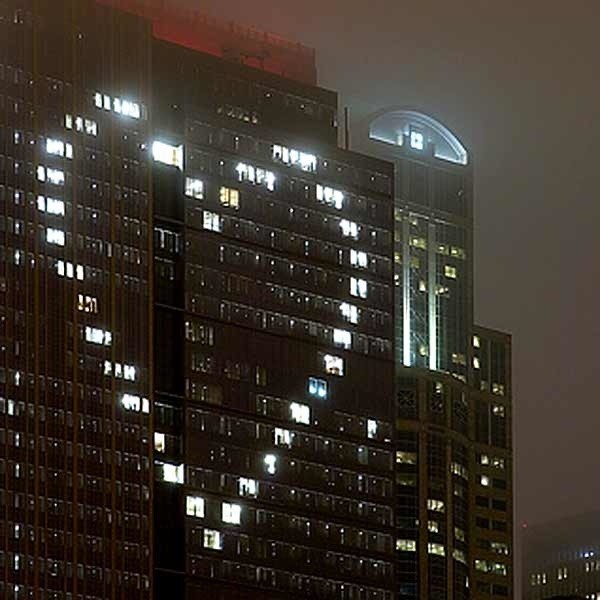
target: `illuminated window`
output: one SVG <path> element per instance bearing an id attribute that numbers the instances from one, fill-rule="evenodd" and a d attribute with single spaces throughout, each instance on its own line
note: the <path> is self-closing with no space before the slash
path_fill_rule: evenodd
<path id="1" fill-rule="evenodd" d="M 490 460 L 488 455 L 482 454 L 480 457 L 480 464 L 484 465 L 488 465 L 490 464 Z"/>
<path id="2" fill-rule="evenodd" d="M 277 459 L 275 455 L 271 454 L 267 454 L 264 458 L 264 462 L 266 470 L 268 474 L 273 475 L 276 473 L 276 469 Z"/>
<path id="3" fill-rule="evenodd" d="M 186 515 L 191 517 L 204 518 L 205 516 L 205 501 L 202 497 L 196 496 L 186 496 Z"/>
<path id="4" fill-rule="evenodd" d="M 447 278 L 456 279 L 457 277 L 457 269 L 454 267 L 449 265 L 445 265 L 444 269 L 444 273 Z"/>
<path id="5" fill-rule="evenodd" d="M 343 209 L 344 199 L 344 193 L 338 190 L 318 184 L 316 185 L 316 199 L 320 202 L 333 207 L 339 210 Z"/>
<path id="6" fill-rule="evenodd" d="M 431 543 L 428 543 L 428 553 L 434 555 L 445 556 L 445 548 L 442 544 L 429 542 Z"/>
<path id="7" fill-rule="evenodd" d="M 340 303 L 340 311 L 343 318 L 353 324 L 357 324 L 359 320 L 359 311 L 357 307 L 348 303 Z"/>
<path id="8" fill-rule="evenodd" d="M 222 206 L 236 209 L 239 209 L 239 191 L 236 189 L 225 187 L 220 187 L 220 202 Z"/>
<path id="9" fill-rule="evenodd" d="M 63 142 L 63 141 L 50 138 L 47 138 L 46 143 L 46 151 L 48 154 L 70 159 L 74 158 L 73 157 L 73 148 L 72 144 Z"/>
<path id="10" fill-rule="evenodd" d="M 223 502 L 222 505 L 222 521 L 226 523 L 238 525 L 241 523 L 241 506 L 233 503 Z"/>
<path id="11" fill-rule="evenodd" d="M 273 145 L 273 159 L 280 161 L 287 165 L 294 166 L 299 166 L 303 171 L 310 172 L 316 172 L 317 161 L 316 156 L 283 146 L 279 145 Z"/>
<path id="12" fill-rule="evenodd" d="M 73 118 L 71 114 L 66 114 L 65 117 L 65 128 L 71 130 L 73 127 Z"/>
<path id="13" fill-rule="evenodd" d="M 204 529 L 203 536 L 203 542 L 204 548 L 216 550 L 222 550 L 222 536 L 220 532 L 212 529 Z"/>
<path id="14" fill-rule="evenodd" d="M 61 230 L 56 229 L 52 228 L 48 228 L 46 232 L 46 241 L 50 244 L 61 246 L 65 246 L 65 233 Z"/>
<path id="15" fill-rule="evenodd" d="M 439 523 L 436 521 L 429 520 L 428 523 L 428 531 L 432 533 L 439 533 Z"/>
<path id="16" fill-rule="evenodd" d="M 96 122 L 92 120 L 88 119 L 85 119 L 85 133 L 92 136 L 96 137 L 98 134 L 98 127 Z"/>
<path id="17" fill-rule="evenodd" d="M 481 475 L 480 478 L 480 484 L 485 487 L 489 487 L 490 485 L 490 478 L 486 475 Z"/>
<path id="18" fill-rule="evenodd" d="M 443 501 L 435 499 L 428 499 L 427 504 L 427 508 L 432 511 L 441 513 L 445 512 L 445 504 Z"/>
<path id="19" fill-rule="evenodd" d="M 396 451 L 396 464 L 408 464 L 413 465 L 417 464 L 417 455 L 415 452 L 401 451 Z"/>
<path id="20" fill-rule="evenodd" d="M 480 348 L 480 340 L 479 336 L 475 335 L 473 337 L 473 346 L 476 348 Z"/>
<path id="21" fill-rule="evenodd" d="M 462 563 L 466 565 L 467 563 L 466 555 L 464 551 L 455 548 L 453 551 L 453 556 L 454 560 L 455 560 Z"/>
<path id="22" fill-rule="evenodd" d="M 462 542 L 466 542 L 466 534 L 464 530 L 458 527 L 454 527 L 455 538 L 458 540 Z"/>
<path id="23" fill-rule="evenodd" d="M 461 477 L 465 479 L 468 479 L 468 469 L 464 466 L 459 463 L 456 462 L 452 462 L 450 467 L 451 473 L 452 473 Z"/>
<path id="24" fill-rule="evenodd" d="M 112 342 L 112 336 L 111 332 L 107 331 L 97 328 L 86 326 L 85 331 L 85 337 L 86 341 L 97 344 L 101 345 L 110 346 Z"/>
<path id="25" fill-rule="evenodd" d="M 509 555 L 510 552 L 509 547 L 506 543 L 492 541 L 491 543 L 490 541 L 490 547 L 492 551 L 498 554 Z"/>
<path id="26" fill-rule="evenodd" d="M 215 213 L 208 211 L 204 211 L 203 216 L 203 225 L 204 229 L 216 232 L 222 232 L 222 221 L 221 216 Z"/>
<path id="27" fill-rule="evenodd" d="M 275 181 L 275 176 L 273 172 L 267 170 L 242 163 L 239 163 L 236 168 L 238 175 L 239 181 L 247 181 L 256 185 L 264 185 L 270 191 L 274 191 Z"/>
<path id="28" fill-rule="evenodd" d="M 240 477 L 238 481 L 238 495 L 246 497 L 256 497 L 258 494 L 258 485 L 256 480 L 248 478 Z"/>
<path id="29" fill-rule="evenodd" d="M 465 259 L 466 258 L 466 254 L 463 248 L 457 247 L 452 246 L 450 250 L 450 255 L 453 257 L 461 259 Z"/>
<path id="30" fill-rule="evenodd" d="M 183 171 L 184 163 L 184 155 L 183 146 L 174 146 L 158 141 L 154 141 L 152 147 L 152 154 L 155 161 L 171 166 L 174 166 Z"/>
<path id="31" fill-rule="evenodd" d="M 204 185 L 201 180 L 187 177 L 185 184 L 185 195 L 192 198 L 199 199 L 204 199 Z"/>
<path id="32" fill-rule="evenodd" d="M 558 570 L 557 574 L 557 578 L 559 581 L 564 580 L 568 578 L 568 571 L 567 567 L 559 567 Z M 495 563 L 500 567 L 504 567 L 504 571 L 503 575 L 506 575 L 506 567 L 503 565 L 498 564 L 500 563 Z"/>
<path id="33" fill-rule="evenodd" d="M 71 279 L 75 278 L 81 281 L 84 279 L 84 270 L 83 266 L 79 265 L 76 266 L 72 263 L 59 260 L 57 263 L 57 272 L 59 276 L 64 277 Z"/>
<path id="34" fill-rule="evenodd" d="M 114 365 L 109 361 L 105 361 L 104 366 L 104 375 L 113 375 L 117 378 L 124 379 L 130 381 L 135 381 L 136 377 L 136 371 L 135 367 L 126 364 L 124 365 L 118 362 L 115 362 Z"/>
<path id="35" fill-rule="evenodd" d="M 327 382 L 322 379 L 310 377 L 308 381 L 308 393 L 313 396 L 320 398 L 327 398 Z"/>
<path id="36" fill-rule="evenodd" d="M 146 414 L 150 413 L 149 401 L 147 398 L 143 398 L 137 395 L 127 394 L 127 393 L 122 396 L 121 403 L 124 408 L 129 411 L 136 412 L 142 412 Z"/>
<path id="37" fill-rule="evenodd" d="M 505 388 L 503 384 L 496 383 L 492 383 L 492 393 L 503 396 L 505 393 Z"/>
<path id="38" fill-rule="evenodd" d="M 166 449 L 166 437 L 164 433 L 156 432 L 154 434 L 154 448 L 156 452 L 160 453 L 164 453 Z"/>
<path id="39" fill-rule="evenodd" d="M 354 239 L 358 239 L 358 227 L 357 223 L 350 221 L 346 219 L 342 219 L 339 224 L 343 237 L 350 237 Z"/>
<path id="40" fill-rule="evenodd" d="M 410 144 L 411 148 L 421 151 L 424 149 L 424 137 L 423 133 L 415 130 L 410 130 Z"/>
<path id="41" fill-rule="evenodd" d="M 377 438 L 378 430 L 378 425 L 376 420 L 372 419 L 368 419 L 367 422 L 367 438 L 370 439 L 375 439 Z"/>
<path id="42" fill-rule="evenodd" d="M 492 407 L 492 412 L 494 416 L 503 417 L 505 417 L 505 408 L 503 405 L 495 404 Z"/>
<path id="43" fill-rule="evenodd" d="M 362 251 L 358 251 L 351 249 L 350 254 L 350 261 L 351 265 L 360 267 L 365 269 L 368 265 L 367 253 Z"/>
<path id="44" fill-rule="evenodd" d="M 162 466 L 162 477 L 163 481 L 170 483 L 180 484 L 184 483 L 184 464 L 175 465 L 167 463 L 163 463 Z"/>
<path id="45" fill-rule="evenodd" d="M 290 430 L 285 429 L 277 427 L 274 430 L 274 443 L 276 446 L 291 447 L 292 441 L 292 436 Z"/>
<path id="46" fill-rule="evenodd" d="M 294 402 L 290 403 L 290 416 L 292 420 L 298 423 L 309 425 L 310 423 L 310 407 L 306 405 Z"/>
<path id="47" fill-rule="evenodd" d="M 340 346 L 346 349 L 350 349 L 352 344 L 352 336 L 351 332 L 345 330 L 339 329 L 334 329 L 333 336 L 333 343 L 338 346 Z"/>
<path id="48" fill-rule="evenodd" d="M 331 355 L 326 353 L 323 357 L 324 369 L 327 374 L 342 376 L 344 375 L 344 359 L 338 356 Z"/>
<path id="49" fill-rule="evenodd" d="M 78 310 L 82 312 L 94 314 L 98 314 L 98 303 L 96 298 L 88 295 L 78 294 Z"/>
<path id="50" fill-rule="evenodd" d="M 140 119 L 141 115 L 141 109 L 139 104 L 134 102 L 118 98 L 113 98 L 113 112 L 119 114 L 137 119 Z"/>
<path id="51" fill-rule="evenodd" d="M 51 168 L 47 168 L 43 166 L 38 166 L 37 171 L 37 177 L 40 182 L 48 182 L 55 185 L 60 186 L 64 186 L 65 182 L 65 175 L 63 171 L 56 169 Z"/>
<path id="52" fill-rule="evenodd" d="M 350 282 L 350 295 L 362 298 L 367 298 L 368 290 L 368 285 L 366 280 L 353 277 L 351 277 Z"/>
<path id="53" fill-rule="evenodd" d="M 42 212 L 46 212 L 53 215 L 64 216 L 65 212 L 65 205 L 63 201 L 52 198 L 39 195 L 37 198 L 37 205 L 38 209 Z"/>
<path id="54" fill-rule="evenodd" d="M 396 539 L 396 550 L 400 551 L 411 552 L 416 552 L 416 541 L 408 539 Z"/>
<path id="55" fill-rule="evenodd" d="M 426 250 L 427 248 L 427 242 L 425 238 L 413 237 L 410 242 L 412 246 L 419 249 Z"/>
<path id="56" fill-rule="evenodd" d="M 474 356 L 473 359 L 473 367 L 476 369 L 480 369 L 481 365 L 480 363 L 480 359 L 478 357 Z"/>

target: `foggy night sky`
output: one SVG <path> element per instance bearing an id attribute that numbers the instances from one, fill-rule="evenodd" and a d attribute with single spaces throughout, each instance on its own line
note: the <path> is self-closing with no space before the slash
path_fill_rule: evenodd
<path id="1" fill-rule="evenodd" d="M 600 250 L 600 163 L 594 149 L 600 148 L 600 38 L 598 31 L 600 4 L 592 1 L 501 0 L 294 0 L 176 0 L 213 15 L 275 33 L 317 49 L 320 85 L 340 92 L 340 105 L 348 105 L 357 121 L 379 108 L 397 104 L 415 107 L 440 119 L 471 149 L 475 162 L 475 310 L 478 323 L 513 333 L 517 522 L 537 522 L 599 507 L 600 490 L 598 428 L 600 419 L 598 286 Z"/>

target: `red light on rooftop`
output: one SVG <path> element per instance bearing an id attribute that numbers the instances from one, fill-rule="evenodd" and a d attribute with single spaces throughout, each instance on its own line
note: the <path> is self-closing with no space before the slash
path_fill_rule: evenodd
<path id="1" fill-rule="evenodd" d="M 288 41 L 278 36 L 235 24 L 223 22 L 195 11 L 171 8 L 166 8 L 167 4 L 164 0 L 96 0 L 97 3 L 105 5 L 146 18 L 152 22 L 154 37 L 201 52 L 227 59 L 311 85 L 317 85 L 315 50 L 305 46 Z"/>

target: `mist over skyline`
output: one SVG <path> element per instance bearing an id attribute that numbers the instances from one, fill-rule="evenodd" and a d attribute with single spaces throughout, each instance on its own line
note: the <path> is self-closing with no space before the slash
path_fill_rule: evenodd
<path id="1" fill-rule="evenodd" d="M 478 323 L 512 332 L 514 385 L 517 523 L 547 520 L 595 508 L 600 486 L 596 464 L 595 432 L 600 413 L 593 396 L 600 326 L 596 314 L 599 239 L 596 230 L 600 209 L 595 199 L 600 182 L 593 151 L 600 129 L 596 115 L 600 84 L 590 75 L 600 47 L 595 29 L 600 7 L 579 1 L 568 4 L 536 1 L 485 4 L 464 0 L 448 4 L 433 0 L 403 3 L 343 1 L 288 3 L 275 7 L 265 0 L 243 3 L 230 0 L 180 1 L 203 12 L 281 35 L 316 48 L 320 85 L 340 92 L 340 106 L 350 106 L 355 137 L 358 122 L 382 107 L 399 105 L 415 107 L 438 118 L 466 143 L 475 162 L 475 312 Z"/>

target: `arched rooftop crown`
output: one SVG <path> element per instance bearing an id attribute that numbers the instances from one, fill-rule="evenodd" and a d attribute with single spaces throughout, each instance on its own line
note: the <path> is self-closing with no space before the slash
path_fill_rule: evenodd
<path id="1" fill-rule="evenodd" d="M 387 109 L 379 113 L 371 120 L 369 128 L 369 138 L 398 146 L 407 146 L 416 151 L 425 150 L 429 143 L 433 145 L 434 156 L 441 159 L 464 165 L 468 164 L 469 159 L 467 150 L 457 137 L 447 128 L 438 121 L 429 116 L 414 110 L 400 109 Z"/>

